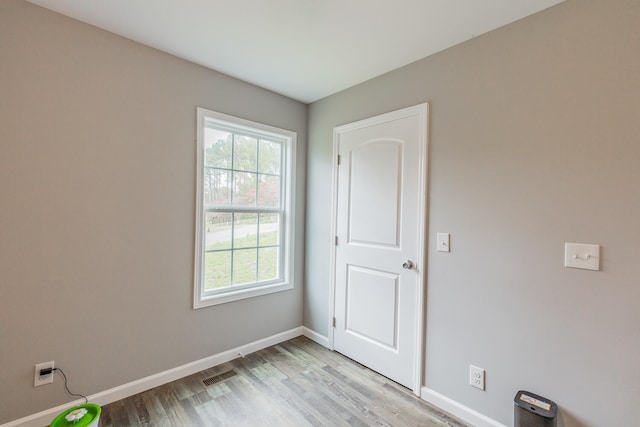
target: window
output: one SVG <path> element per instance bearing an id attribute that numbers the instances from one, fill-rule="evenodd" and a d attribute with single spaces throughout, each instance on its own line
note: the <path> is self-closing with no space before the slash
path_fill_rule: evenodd
<path id="1" fill-rule="evenodd" d="M 293 183 L 296 133 L 207 110 L 198 107 L 196 234 L 194 309 L 293 288 Z"/>

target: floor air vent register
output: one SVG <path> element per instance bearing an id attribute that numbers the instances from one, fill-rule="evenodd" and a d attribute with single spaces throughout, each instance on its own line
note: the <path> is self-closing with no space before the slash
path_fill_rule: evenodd
<path id="1" fill-rule="evenodd" d="M 205 386 L 210 386 L 221 382 L 233 377 L 237 375 L 237 374 L 238 373 L 233 370 L 232 370 L 225 372 L 202 380 Z"/>

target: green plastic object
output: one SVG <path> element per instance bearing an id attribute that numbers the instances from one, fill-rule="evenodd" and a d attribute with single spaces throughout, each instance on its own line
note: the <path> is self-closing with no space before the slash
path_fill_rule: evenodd
<path id="1" fill-rule="evenodd" d="M 93 427 L 97 427 L 101 412 L 101 408 L 98 404 L 87 404 L 76 406 L 65 411 L 57 416 L 50 425 L 50 427 Z M 67 421 L 65 417 L 71 412 L 83 408 L 88 411 L 80 420 L 73 422 Z"/>

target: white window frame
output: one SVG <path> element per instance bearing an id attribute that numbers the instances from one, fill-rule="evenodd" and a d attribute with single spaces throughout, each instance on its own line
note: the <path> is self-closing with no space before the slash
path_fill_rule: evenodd
<path id="1" fill-rule="evenodd" d="M 194 280 L 194 309 L 206 307 L 287 290 L 294 287 L 294 255 L 295 183 L 295 169 L 296 133 L 291 131 L 198 107 L 197 112 L 197 151 L 196 210 Z M 204 175 L 205 145 L 204 136 L 205 122 L 212 122 L 219 126 L 237 131 L 285 141 L 282 146 L 283 152 L 281 171 L 282 198 L 281 203 L 281 227 L 280 231 L 281 247 L 281 278 L 275 282 L 271 281 L 264 284 L 257 283 L 248 287 L 244 286 L 236 289 L 232 286 L 214 292 L 205 292 L 204 287 L 204 234 L 205 230 L 204 221 L 205 216 L 204 195 Z"/>

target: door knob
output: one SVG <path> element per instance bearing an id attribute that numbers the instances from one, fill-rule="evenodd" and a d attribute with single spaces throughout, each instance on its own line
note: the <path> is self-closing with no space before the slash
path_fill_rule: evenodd
<path id="1" fill-rule="evenodd" d="M 414 267 L 414 263 L 410 260 L 406 260 L 402 265 L 402 268 L 405 269 L 412 269 Z"/>

